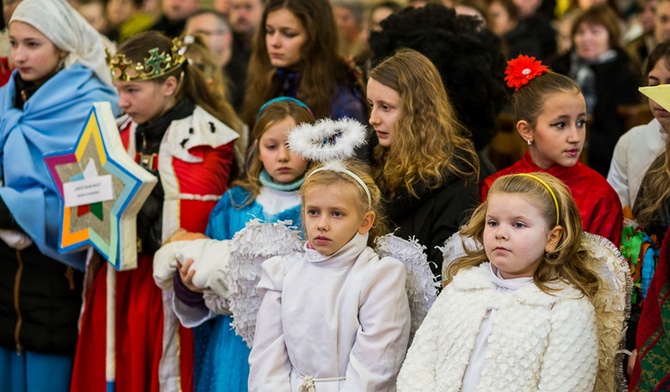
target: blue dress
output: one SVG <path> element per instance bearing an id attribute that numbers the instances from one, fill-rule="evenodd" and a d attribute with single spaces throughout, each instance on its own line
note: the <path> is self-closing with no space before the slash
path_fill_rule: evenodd
<path id="1" fill-rule="evenodd" d="M 246 392 L 249 373 L 248 358 L 250 351 L 243 339 L 237 335 L 231 326 L 232 318 L 229 314 L 208 321 L 194 329 L 195 347 L 194 371 L 196 392 L 222 391 L 231 392 Z M 206 235 L 212 239 L 221 240 L 231 239 L 235 233 L 243 229 L 248 221 L 257 218 L 264 222 L 291 221 L 293 225 L 300 226 L 300 203 L 276 212 L 262 201 L 268 198 L 260 197 L 242 208 L 251 195 L 247 190 L 238 186 L 227 191 L 212 211 L 209 220 Z M 296 191 L 285 192 L 264 188 L 263 192 L 270 192 L 289 200 L 292 196 L 299 203 L 299 197 Z M 269 199 L 276 199 L 270 195 Z"/>

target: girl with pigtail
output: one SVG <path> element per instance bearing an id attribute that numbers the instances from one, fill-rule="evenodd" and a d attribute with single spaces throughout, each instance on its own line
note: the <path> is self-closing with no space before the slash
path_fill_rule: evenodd
<path id="1" fill-rule="evenodd" d="M 508 62 L 505 79 L 510 88 L 514 88 L 513 105 L 517 131 L 528 144 L 528 150 L 520 161 L 485 179 L 481 187 L 481 196 L 484 201 L 492 184 L 500 176 L 517 173 L 546 172 L 558 178 L 569 187 L 581 215 L 584 231 L 602 236 L 618 246 L 621 241 L 623 222 L 622 208 L 617 194 L 603 176 L 579 161 L 586 138 L 586 126 L 587 116 L 585 99 L 576 83 L 567 77 L 553 72 L 532 57 L 522 55 Z"/>
<path id="2" fill-rule="evenodd" d="M 116 298 L 116 368 L 115 377 L 117 390 L 136 392 L 167 390 L 193 391 L 193 337 L 191 331 L 180 326 L 171 306 L 173 293 L 159 289 L 153 281 L 153 257 L 157 249 L 181 232 L 204 232 L 210 212 L 227 189 L 234 158 L 234 144 L 242 125 L 229 105 L 215 98 L 208 89 L 206 79 L 196 67 L 190 66 L 183 54 L 185 49 L 181 44 L 155 32 L 147 32 L 126 40 L 108 60 L 113 82 L 119 94 L 119 107 L 127 113 L 117 120 L 124 145 L 137 162 L 160 180 L 137 215 L 138 267 L 134 270 L 117 272 L 114 291 Z M 72 382 L 72 391 L 96 391 L 105 389 L 106 371 L 105 367 L 106 315 L 106 269 L 110 266 L 104 265 L 96 274 L 82 317 Z"/>

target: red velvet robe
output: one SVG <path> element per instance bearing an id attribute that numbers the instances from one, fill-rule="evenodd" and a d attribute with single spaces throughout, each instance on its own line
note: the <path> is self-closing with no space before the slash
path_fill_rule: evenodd
<path id="1" fill-rule="evenodd" d="M 488 177 L 483 181 L 481 188 L 482 201 L 486 200 L 486 196 L 494 180 L 504 175 L 522 173 L 545 172 L 554 176 L 561 180 L 571 191 L 576 204 L 580 211 L 584 231 L 602 236 L 608 239 L 618 247 L 620 246 L 623 223 L 623 216 L 621 203 L 616 192 L 599 173 L 579 162 L 574 167 L 566 167 L 555 165 L 546 170 L 542 169 L 533 162 L 530 155 L 527 151 L 522 159 L 511 166 Z"/>
<path id="2" fill-rule="evenodd" d="M 164 294 L 153 280 L 153 256 L 140 253 L 138 257 L 138 266 L 135 270 L 116 272 L 116 391 L 131 392 L 161 392 L 161 380 L 173 390 L 192 392 L 194 387 L 193 361 L 194 353 L 192 331 L 181 326 L 176 318 L 165 314 L 173 310 L 164 308 Z M 218 199 L 227 189 L 233 158 L 233 141 L 219 146 L 197 145 L 187 149 L 190 155 L 199 158 L 201 162 L 186 162 L 174 156 L 158 155 L 158 160 L 169 165 L 169 171 L 161 170 L 161 182 L 166 195 L 187 195 L 187 197 L 177 197 L 177 202 L 163 209 L 163 226 L 179 227 L 191 232 L 204 233 L 210 213 Z M 106 313 L 106 269 L 106 265 L 98 272 L 87 298 L 82 318 L 71 387 L 71 392 L 93 392 L 106 390 L 105 369 Z M 125 146 L 132 152 L 134 148 L 129 140 L 134 140 L 134 123 L 127 121 L 122 124 L 121 137 Z M 178 355 L 165 357 L 164 332 L 173 331 Z"/>

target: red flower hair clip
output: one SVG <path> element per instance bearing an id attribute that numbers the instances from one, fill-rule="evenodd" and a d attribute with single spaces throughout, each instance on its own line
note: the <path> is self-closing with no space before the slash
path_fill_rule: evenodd
<path id="1" fill-rule="evenodd" d="M 521 87 L 529 83 L 532 79 L 545 73 L 549 72 L 549 69 L 534 57 L 530 57 L 525 55 L 519 55 L 518 57 L 507 62 L 507 67 L 505 71 L 505 80 L 508 86 L 516 91 Z"/>

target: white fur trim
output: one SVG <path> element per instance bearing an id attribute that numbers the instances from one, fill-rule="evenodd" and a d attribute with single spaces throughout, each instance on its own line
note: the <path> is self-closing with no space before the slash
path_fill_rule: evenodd
<path id="1" fill-rule="evenodd" d="M 261 264 L 266 260 L 274 256 L 280 256 L 300 251 L 302 247 L 302 243 L 295 231 L 288 227 L 282 222 L 261 224 L 259 220 L 255 219 L 247 223 L 245 228 L 235 234 L 231 242 L 231 253 L 229 266 L 231 293 L 229 297 L 229 308 L 233 315 L 233 320 L 232 324 L 237 334 L 243 338 L 249 347 L 253 344 L 257 313 L 260 307 L 261 301 L 257 293 L 257 286 L 262 273 Z"/>

